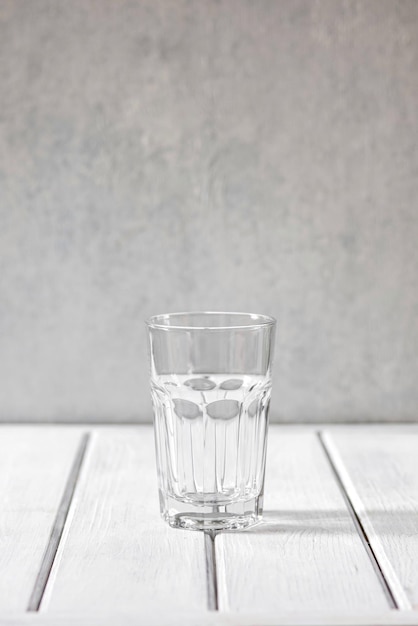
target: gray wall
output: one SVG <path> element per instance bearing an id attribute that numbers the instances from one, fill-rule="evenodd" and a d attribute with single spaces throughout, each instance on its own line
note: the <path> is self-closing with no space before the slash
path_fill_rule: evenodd
<path id="1" fill-rule="evenodd" d="M 247 310 L 274 314 L 279 320 L 272 415 L 279 420 L 410 419 L 418 418 L 418 1 L 207 0 L 1 0 L 0 9 L 0 417 L 7 420 L 150 420 L 144 318 L 153 313 L 192 309 Z"/>

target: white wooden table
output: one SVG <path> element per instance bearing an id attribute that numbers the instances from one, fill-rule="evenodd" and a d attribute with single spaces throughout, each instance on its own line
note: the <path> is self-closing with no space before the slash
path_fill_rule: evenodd
<path id="1" fill-rule="evenodd" d="M 170 529 L 159 517 L 152 432 L 151 426 L 0 426 L 0 624 L 74 625 L 123 624 L 225 624 L 231 625 L 316 624 L 418 624 L 418 425 L 294 427 L 273 425 L 270 429 L 266 482 L 265 522 L 249 531 L 218 534 L 214 539 L 202 533 Z"/>

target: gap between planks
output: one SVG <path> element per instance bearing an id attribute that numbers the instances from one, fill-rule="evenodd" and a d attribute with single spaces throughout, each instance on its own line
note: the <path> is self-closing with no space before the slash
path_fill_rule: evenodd
<path id="1" fill-rule="evenodd" d="M 317 431 L 317 436 L 327 459 L 358 533 L 384 591 L 391 608 L 398 610 L 412 610 L 411 605 L 397 577 L 394 573 L 391 565 L 385 555 L 381 550 L 376 549 L 371 539 L 372 529 L 368 532 L 363 523 L 358 498 L 355 497 L 356 491 L 337 449 L 328 435 L 322 431 Z"/>
<path id="2" fill-rule="evenodd" d="M 38 612 L 42 601 L 59 545 L 62 537 L 68 514 L 74 495 L 79 476 L 91 437 L 90 433 L 85 433 L 82 437 L 75 456 L 65 487 L 64 491 L 52 528 L 49 540 L 45 550 L 41 564 L 27 607 L 27 612 Z"/>
<path id="3" fill-rule="evenodd" d="M 206 569 L 207 591 L 207 607 L 209 611 L 218 611 L 218 600 L 217 575 L 215 545 L 215 538 L 217 533 L 212 531 L 205 531 L 205 551 Z"/>
<path id="4" fill-rule="evenodd" d="M 374 548 L 362 521 L 360 509 L 356 507 L 352 496 L 355 489 L 339 455 L 337 450 L 324 431 L 316 431 L 316 434 L 345 503 L 352 520 L 385 594 L 391 609 L 407 611 L 413 609 L 401 585 L 385 555 L 380 553 Z M 212 611 L 218 611 L 217 569 L 216 565 L 215 538 L 220 532 L 215 533 L 205 533 L 205 546 L 207 577 L 208 601 L 208 609 Z"/>
<path id="5" fill-rule="evenodd" d="M 349 478 L 336 449 L 326 434 L 321 431 L 316 431 L 317 436 L 360 537 L 391 607 L 395 609 L 411 609 L 410 603 L 405 598 L 404 592 L 399 582 L 387 571 L 380 555 L 378 556 L 370 541 L 360 515 L 350 495 L 355 486 L 346 484 Z M 63 533 L 81 470 L 91 438 L 91 433 L 85 433 L 82 437 L 71 469 L 52 529 L 49 541 L 44 554 L 39 572 L 26 611 L 33 612 L 39 611 L 52 568 Z M 205 551 L 207 586 L 207 607 L 209 611 L 218 611 L 217 569 L 214 543 L 217 533 L 205 532 Z"/>

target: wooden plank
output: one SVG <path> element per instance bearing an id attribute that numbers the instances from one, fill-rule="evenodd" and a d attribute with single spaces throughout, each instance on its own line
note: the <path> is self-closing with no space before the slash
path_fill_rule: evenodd
<path id="1" fill-rule="evenodd" d="M 63 494 L 57 512 L 46 550 L 45 550 L 43 558 L 27 608 L 28 611 L 38 611 L 43 598 L 44 593 L 57 552 L 63 533 L 81 469 L 87 449 L 90 438 L 90 434 L 86 433 L 82 437 L 69 474 Z"/>
<path id="2" fill-rule="evenodd" d="M 412 611 L 359 612 L 312 612 L 294 611 L 290 613 L 278 613 L 248 614 L 225 612 L 182 611 L 171 613 L 156 610 L 151 613 L 143 613 L 139 610 L 132 613 L 121 612 L 91 613 L 81 613 L 75 612 L 59 614 L 55 613 L 31 613 L 11 615 L 0 615 L 1 626 L 136 626 L 142 624 L 149 626 L 326 626 L 417 626 L 416 614 Z"/>
<path id="3" fill-rule="evenodd" d="M 218 599 L 220 609 L 252 613 L 297 611 L 301 609 L 315 611 L 352 611 L 369 610 L 382 611 L 389 608 L 388 599 L 358 534 L 316 434 L 310 430 L 270 427 L 266 478 L 265 521 L 260 526 L 244 532 L 224 534 L 217 537 L 215 542 L 218 573 Z"/>
<path id="4" fill-rule="evenodd" d="M 69 516 L 73 520 L 67 525 L 54 565 L 41 609 L 53 611 L 73 610 L 91 610 L 105 612 L 116 610 L 150 612 L 163 608 L 168 612 L 186 609 L 207 609 L 207 589 L 204 534 L 171 529 L 159 516 L 152 426 L 133 427 L 104 427 L 95 431 Z"/>
<path id="5" fill-rule="evenodd" d="M 398 606 L 404 609 L 413 608 L 418 610 L 418 426 L 374 427 L 354 427 L 337 429 L 324 434 L 323 439 L 346 491 L 351 500 L 368 537 L 372 548 L 377 556 L 384 574 L 395 591 Z"/>
<path id="6" fill-rule="evenodd" d="M 0 527 L 0 610 L 25 610 L 27 606 L 43 561 L 43 557 L 48 548 L 51 534 L 54 530 L 56 515 L 80 440 L 82 429 L 70 427 L 51 427 L 40 426 L 22 427 L 0 426 L 0 498 L 1 504 Z"/>

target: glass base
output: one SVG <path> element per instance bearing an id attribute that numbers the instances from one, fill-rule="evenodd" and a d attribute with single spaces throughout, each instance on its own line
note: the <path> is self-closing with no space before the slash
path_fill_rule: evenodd
<path id="1" fill-rule="evenodd" d="M 185 502 L 160 494 L 162 518 L 172 527 L 191 530 L 206 531 L 235 530 L 244 529 L 259 523 L 262 518 L 262 505 L 263 497 L 259 496 L 243 501 L 237 501 L 226 504 L 216 504 L 198 505 Z"/>

